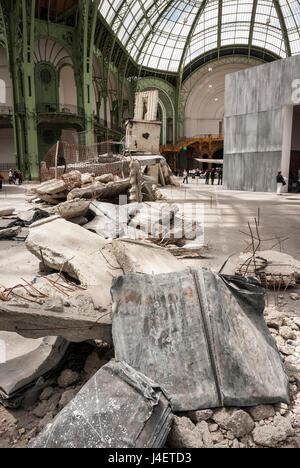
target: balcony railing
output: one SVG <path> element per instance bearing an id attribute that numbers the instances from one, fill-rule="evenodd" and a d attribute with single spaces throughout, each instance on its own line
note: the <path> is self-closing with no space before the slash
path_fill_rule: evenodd
<path id="1" fill-rule="evenodd" d="M 75 105 L 66 104 L 46 103 L 40 103 L 36 105 L 37 113 L 53 113 L 74 114 L 83 114 L 83 110 L 79 107 Z"/>

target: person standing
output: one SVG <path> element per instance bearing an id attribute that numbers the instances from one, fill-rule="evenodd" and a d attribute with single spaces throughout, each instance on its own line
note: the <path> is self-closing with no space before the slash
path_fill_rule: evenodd
<path id="1" fill-rule="evenodd" d="M 19 185 L 19 174 L 17 170 L 15 170 L 13 174 L 13 179 L 14 177 L 15 184 Z"/>
<path id="2" fill-rule="evenodd" d="M 222 185 L 223 183 L 223 168 L 220 168 L 218 174 L 218 185 Z"/>
<path id="3" fill-rule="evenodd" d="M 188 184 L 188 174 L 186 169 L 184 169 L 183 174 L 183 185 L 184 183 Z"/>
<path id="4" fill-rule="evenodd" d="M 211 184 L 214 185 L 216 174 L 216 173 L 215 169 L 212 169 L 211 174 Z"/>
<path id="5" fill-rule="evenodd" d="M 4 176 L 0 173 L 0 190 L 2 190 L 2 185 L 4 180 Z"/>
<path id="6" fill-rule="evenodd" d="M 277 180 L 277 195 L 282 195 L 282 189 L 286 184 L 286 183 L 283 177 L 282 172 L 283 171 L 278 171 Z"/>
<path id="7" fill-rule="evenodd" d="M 11 168 L 9 171 L 9 175 L 8 180 L 10 185 L 13 184 L 15 184 L 15 181 L 13 175 L 13 171 Z"/>
<path id="8" fill-rule="evenodd" d="M 208 170 L 206 170 L 205 175 L 205 182 L 208 186 L 209 182 L 210 176 L 210 171 Z"/>
<path id="9" fill-rule="evenodd" d="M 19 183 L 20 184 L 24 183 L 23 182 L 23 175 L 21 171 L 19 170 L 18 169 Z"/>

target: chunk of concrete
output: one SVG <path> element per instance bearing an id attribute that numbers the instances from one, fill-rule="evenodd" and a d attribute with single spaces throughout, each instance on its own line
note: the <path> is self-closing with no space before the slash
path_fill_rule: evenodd
<path id="1" fill-rule="evenodd" d="M 201 268 L 197 270 L 158 275 L 128 275 L 114 279 L 112 284 L 113 312 L 113 338 L 115 347 L 116 359 L 123 360 L 156 381 L 168 392 L 173 411 L 192 411 L 200 409 L 229 406 L 250 406 L 280 402 L 289 402 L 288 380 L 283 370 L 281 359 L 275 343 L 264 321 L 265 291 L 256 280 L 233 277 L 219 276 L 208 269 Z"/>
<path id="2" fill-rule="evenodd" d="M 55 208 L 55 212 L 61 216 L 63 218 L 67 220 L 70 220 L 74 218 L 78 218 L 85 217 L 88 212 L 89 208 L 90 202 L 82 200 L 72 200 L 60 204 Z"/>
<path id="3" fill-rule="evenodd" d="M 124 272 L 157 274 L 178 271 L 182 269 L 179 261 L 170 253 L 161 248 L 150 243 L 135 241 L 124 239 L 110 242 L 83 228 L 56 217 L 42 224 L 32 225 L 26 244 L 27 248 L 50 268 L 58 271 L 62 270 L 86 286 L 92 286 L 101 285 L 104 304 L 111 303 L 109 293 L 112 277 L 120 275 Z"/>
<path id="4" fill-rule="evenodd" d="M 0 329 L 6 331 L 16 332 L 20 335 L 27 338 L 39 338 L 47 336 L 61 336 L 71 342 L 80 342 L 88 340 L 99 339 L 110 344 L 112 343 L 111 332 L 111 303 L 109 297 L 109 286 L 107 293 L 99 287 L 94 288 L 90 288 L 86 291 L 81 291 L 69 296 L 66 301 L 67 305 L 63 306 L 63 299 L 56 297 L 46 299 L 44 304 L 26 303 L 0 302 Z"/>
<path id="5" fill-rule="evenodd" d="M 14 213 L 15 212 L 15 208 L 9 207 L 3 207 L 1 208 L 0 209 L 0 217 L 4 216 L 8 216 Z"/>
<path id="6" fill-rule="evenodd" d="M 293 257 L 287 254 L 280 252 L 271 250 L 269 251 L 259 251 L 255 257 L 255 263 L 251 254 L 248 253 L 240 255 L 236 269 L 236 273 L 248 276 L 257 276 L 261 278 L 263 284 L 268 283 L 269 287 L 273 288 L 274 284 L 277 285 L 281 284 L 282 287 L 289 286 L 294 286 L 300 278 L 300 262 Z"/>
<path id="7" fill-rule="evenodd" d="M 137 273 L 144 273 L 154 275 L 162 273 L 177 272 L 182 270 L 182 264 L 170 253 L 164 249 L 149 242 L 145 241 L 135 241 L 131 239 L 112 240 L 112 251 L 124 274 Z"/>
<path id="8" fill-rule="evenodd" d="M 33 191 L 39 195 L 52 195 L 57 194 L 63 192 L 67 190 L 67 185 L 63 180 L 59 179 L 52 179 L 37 186 L 32 189 Z"/>
<path id="9" fill-rule="evenodd" d="M 15 227 L 11 227 L 4 229 L 0 229 L 0 240 L 3 239 L 9 239 L 17 237 L 18 235 L 21 231 L 21 226 L 17 226 Z"/>
<path id="10" fill-rule="evenodd" d="M 0 364 L 0 401 L 5 406 L 14 408 L 19 407 L 23 400 L 25 392 L 28 388 L 33 387 L 40 377 L 49 378 L 59 365 L 64 357 L 69 346 L 69 342 L 61 338 L 54 338 L 46 337 L 38 348 L 22 356 L 10 360 L 3 364 Z"/>
<path id="11" fill-rule="evenodd" d="M 169 432 L 173 420 L 173 416 L 167 399 L 158 386 L 148 378 L 121 362 L 112 361 L 99 371 L 45 429 L 37 438 L 30 443 L 29 448 L 158 448 L 163 447 Z"/>
<path id="12" fill-rule="evenodd" d="M 112 276 L 116 274 L 118 270 L 111 270 L 110 264 L 115 265 L 115 260 L 114 256 L 110 254 L 107 241 L 77 225 L 60 218 L 49 218 L 49 222 L 41 225 L 32 225 L 26 244 L 29 251 L 39 258 L 48 267 L 58 271 L 62 268 L 65 273 L 78 280 L 82 285 L 89 286 L 101 285 L 103 293 L 103 304 L 110 304 L 109 292 Z M 105 249 L 105 253 L 101 252 Z"/>

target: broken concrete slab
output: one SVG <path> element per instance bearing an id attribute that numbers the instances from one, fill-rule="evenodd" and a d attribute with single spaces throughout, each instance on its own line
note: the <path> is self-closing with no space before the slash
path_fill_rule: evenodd
<path id="1" fill-rule="evenodd" d="M 68 342 L 61 338 L 52 338 L 46 337 L 42 342 L 38 348 L 22 356 L 10 360 L 3 364 L 0 364 L 0 401 L 5 407 L 18 408 L 21 404 L 26 390 L 34 385 L 41 377 L 48 378 L 55 369 L 59 366 L 65 355 L 69 346 Z"/>
<path id="2" fill-rule="evenodd" d="M 103 307 L 111 303 L 109 292 L 112 278 L 125 272 L 146 273 L 155 274 L 181 270 L 181 264 L 175 257 L 164 249 L 151 244 L 123 239 L 112 242 L 105 240 L 93 233 L 60 218 L 53 217 L 41 224 L 32 225 L 26 244 L 27 248 L 50 268 L 58 271 L 62 270 L 86 286 L 100 285 L 103 293 Z"/>
<path id="3" fill-rule="evenodd" d="M 74 293 L 67 298 L 63 299 L 64 295 L 58 296 L 52 296 L 47 299 L 43 300 L 40 304 L 21 301 L 17 302 L 4 302 L 0 301 L 0 330 L 15 332 L 26 338 L 39 338 L 47 336 L 60 336 L 71 342 L 78 342 L 99 339 L 110 344 L 112 343 L 111 330 L 111 306 L 110 302 L 106 302 L 106 295 L 98 287 Z M 57 292 L 53 287 L 54 294 L 59 294 L 58 290 Z"/>
<path id="4" fill-rule="evenodd" d="M 182 270 L 182 265 L 174 256 L 164 249 L 146 241 L 135 241 L 131 239 L 121 239 L 112 241 L 112 251 L 124 274 L 137 273 L 144 273 L 152 275 L 156 275 L 162 273 L 169 273 Z"/>
<path id="5" fill-rule="evenodd" d="M 18 223 L 20 225 L 25 226 L 29 226 L 34 223 L 42 219 L 47 218 L 50 216 L 48 212 L 44 210 L 42 210 L 38 208 L 35 208 L 19 213 L 18 212 L 16 224 Z"/>
<path id="6" fill-rule="evenodd" d="M 273 288 L 275 283 L 278 287 L 281 283 L 282 287 L 288 286 L 290 287 L 295 286 L 300 279 L 300 262 L 293 257 L 287 254 L 280 252 L 271 250 L 269 251 L 261 251 L 257 252 L 254 259 L 252 253 L 245 253 L 240 255 L 235 269 L 236 270 L 236 274 L 244 276 L 258 276 L 263 284 Z"/>
<path id="7" fill-rule="evenodd" d="M 0 230 L 3 230 L 9 228 L 13 226 L 15 222 L 15 219 L 7 218 L 1 218 L 0 221 Z"/>
<path id="8" fill-rule="evenodd" d="M 68 201 L 60 204 L 55 208 L 55 212 L 58 214 L 63 218 L 69 220 L 75 218 L 84 217 L 87 215 L 89 208 L 90 202 L 83 200 L 75 200 Z"/>
<path id="9" fill-rule="evenodd" d="M 21 226 L 17 226 L 15 227 L 11 227 L 4 229 L 0 229 L 0 240 L 3 239 L 9 239 L 17 237 L 21 231 Z"/>
<path id="10" fill-rule="evenodd" d="M 107 241 L 77 225 L 69 222 L 63 219 L 54 217 L 42 224 L 32 225 L 26 243 L 27 249 L 47 265 L 46 266 L 58 271 L 62 270 L 73 278 L 78 280 L 83 286 L 90 286 L 101 285 L 103 292 L 103 303 L 107 305 L 110 304 L 109 290 L 113 274 L 109 268 L 109 263 L 115 265 L 115 258 L 109 254 L 109 250 Z M 105 253 L 101 252 L 104 248 Z"/>
<path id="11" fill-rule="evenodd" d="M 4 216 L 8 216 L 14 213 L 15 212 L 15 208 L 9 207 L 3 207 L 1 208 L 0 209 L 0 217 Z"/>
<path id="12" fill-rule="evenodd" d="M 198 268 L 198 270 L 152 276 L 148 275 L 129 275 L 114 279 L 112 284 L 113 312 L 113 336 L 116 354 L 116 359 L 123 360 L 159 383 L 169 395 L 173 411 L 188 411 L 227 406 L 249 406 L 289 401 L 288 380 L 284 373 L 278 349 L 264 321 L 265 291 L 255 279 L 220 276 L 207 269 Z"/>
<path id="13" fill-rule="evenodd" d="M 37 438 L 30 443 L 29 448 L 160 448 L 164 446 L 173 421 L 173 416 L 167 399 L 158 386 L 148 378 L 131 368 L 126 363 L 118 362 L 113 360 L 102 368 L 83 388 L 77 395 L 44 430 Z"/>
<path id="14" fill-rule="evenodd" d="M 37 187 L 32 188 L 31 191 L 38 194 L 39 196 L 44 195 L 54 195 L 63 192 L 67 190 L 67 184 L 61 179 L 52 179 L 48 181 L 36 186 Z"/>
<path id="15" fill-rule="evenodd" d="M 115 178 L 114 180 L 114 175 L 112 174 L 105 174 L 100 176 L 99 176 L 95 178 L 95 181 L 102 183 L 105 183 L 114 182 Z"/>
<path id="16" fill-rule="evenodd" d="M 125 179 L 115 182 L 109 182 L 108 184 L 104 184 L 97 182 L 85 188 L 75 188 L 68 194 L 67 199 L 70 200 L 77 198 L 88 199 L 90 200 L 95 199 L 108 199 L 115 198 L 122 194 L 126 193 L 130 186 L 130 179 Z"/>

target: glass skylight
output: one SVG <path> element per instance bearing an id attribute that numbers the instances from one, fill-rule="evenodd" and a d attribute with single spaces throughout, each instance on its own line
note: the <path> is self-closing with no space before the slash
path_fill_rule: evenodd
<path id="1" fill-rule="evenodd" d="M 183 69 L 199 56 L 222 47 L 228 47 L 239 45 L 249 47 L 258 47 L 282 57 L 292 54 L 300 53 L 300 0 L 289 1 L 285 0 L 258 0 L 257 2 L 248 0 L 134 0 L 102 0 L 99 7 L 99 11 L 118 38 L 138 64 L 159 70 L 177 72 Z"/>

